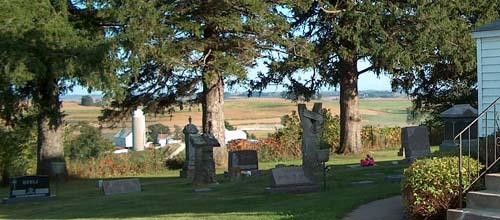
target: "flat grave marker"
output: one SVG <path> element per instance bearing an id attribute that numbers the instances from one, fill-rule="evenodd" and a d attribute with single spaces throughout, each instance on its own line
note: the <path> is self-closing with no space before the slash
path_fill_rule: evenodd
<path id="1" fill-rule="evenodd" d="M 136 178 L 132 179 L 128 179 L 110 180 L 104 180 L 102 184 L 105 196 L 106 195 L 111 195 L 128 193 L 139 192 L 141 191 L 141 186 L 139 180 Z"/>
<path id="2" fill-rule="evenodd" d="M 272 180 L 272 184 L 270 190 L 272 192 L 286 192 L 297 193 L 316 192 L 320 190 L 319 186 L 315 182 L 310 179 L 306 177 L 304 170 L 302 166 L 289 166 L 287 167 L 273 168 L 271 171 Z"/>

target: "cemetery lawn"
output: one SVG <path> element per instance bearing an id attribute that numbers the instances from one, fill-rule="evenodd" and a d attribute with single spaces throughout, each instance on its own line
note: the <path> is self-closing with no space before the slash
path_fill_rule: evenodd
<path id="1" fill-rule="evenodd" d="M 259 164 L 262 171 L 262 176 L 244 177 L 238 182 L 231 182 L 220 173 L 217 177 L 220 184 L 211 186 L 212 192 L 196 193 L 192 192 L 193 187 L 184 179 L 178 178 L 178 171 L 165 171 L 164 173 L 139 176 L 142 187 L 142 192 L 110 196 L 104 196 L 102 191 L 97 188 L 96 179 L 71 180 L 64 183 L 51 183 L 52 190 L 57 196 L 53 200 L 45 201 L 36 201 L 13 204 L 0 204 L 0 219 L 215 219 L 327 219 L 331 220 L 340 219 L 357 207 L 368 202 L 400 194 L 400 183 L 391 183 L 383 181 L 385 176 L 401 174 L 406 165 L 392 163 L 403 159 L 397 156 L 397 149 L 371 152 L 377 161 L 378 166 L 372 167 L 348 167 L 349 164 L 357 164 L 365 155 L 349 156 L 335 156 L 330 159 L 331 170 L 327 173 L 327 189 L 317 193 L 301 194 L 269 194 L 264 189 L 269 186 L 271 181 L 268 169 L 278 163 L 293 164 L 299 164 L 301 161 L 273 162 L 263 162 Z M 352 181 L 373 180 L 375 184 L 367 186 L 351 186 Z M 0 192 L 1 197 L 8 197 L 8 187 L 1 187 Z"/>

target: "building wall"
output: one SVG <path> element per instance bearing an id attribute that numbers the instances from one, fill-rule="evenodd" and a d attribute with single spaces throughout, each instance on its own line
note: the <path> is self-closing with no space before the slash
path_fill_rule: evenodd
<path id="1" fill-rule="evenodd" d="M 483 35 L 476 39 L 477 43 L 477 60 L 478 94 L 478 113 L 480 114 L 500 96 L 500 36 Z M 484 115 L 479 122 L 478 131 L 479 135 L 484 137 L 487 134 L 491 134 L 495 129 L 497 125 L 495 125 L 494 120 L 493 109 Z M 500 111 L 500 105 L 496 104 L 497 111 Z"/>

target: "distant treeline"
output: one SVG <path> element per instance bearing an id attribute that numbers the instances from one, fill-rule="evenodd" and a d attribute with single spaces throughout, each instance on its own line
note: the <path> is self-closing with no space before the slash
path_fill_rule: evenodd
<path id="1" fill-rule="evenodd" d="M 360 98 L 406 98 L 407 95 L 386 90 L 387 91 L 371 90 L 365 90 L 363 91 L 359 91 Z M 263 92 L 261 93 L 256 93 L 251 97 L 274 98 L 281 98 L 286 96 L 283 92 Z M 324 97 L 334 97 L 340 95 L 340 91 L 326 91 L 318 93 L 320 94 L 313 98 L 320 99 Z M 231 93 L 226 91 L 224 94 L 225 98 L 238 97 L 247 97 L 248 93 L 246 92 L 235 92 Z"/>

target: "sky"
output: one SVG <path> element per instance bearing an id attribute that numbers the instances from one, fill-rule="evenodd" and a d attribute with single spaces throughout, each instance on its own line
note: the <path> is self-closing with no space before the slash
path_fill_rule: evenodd
<path id="1" fill-rule="evenodd" d="M 390 78 L 384 75 L 380 75 L 380 77 L 378 77 L 374 74 L 372 72 L 368 72 L 361 75 L 358 82 L 358 88 L 360 91 L 367 90 L 376 90 L 383 91 L 381 90 L 387 91 L 391 90 L 390 79 Z M 70 92 L 66 95 L 87 95 L 88 93 L 86 88 L 80 86 L 76 86 L 73 91 L 74 92 Z M 270 87 L 268 91 L 270 92 L 275 91 L 281 91 L 279 90 L 281 89 L 277 88 Z M 93 92 L 92 95 L 99 95 L 102 93 L 98 92 Z"/>

